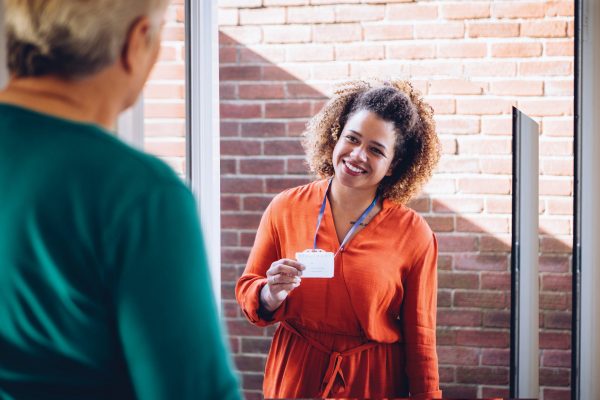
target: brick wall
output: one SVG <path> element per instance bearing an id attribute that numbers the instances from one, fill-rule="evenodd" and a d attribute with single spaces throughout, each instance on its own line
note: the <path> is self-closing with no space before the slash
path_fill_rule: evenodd
<path id="1" fill-rule="evenodd" d="M 356 77 L 379 76 L 403 77 L 414 82 L 435 109 L 438 132 L 443 145 L 443 157 L 433 180 L 411 206 L 424 215 L 439 238 L 438 352 L 442 385 L 446 397 L 475 397 L 508 396 L 510 284 L 509 272 L 511 192 L 511 106 L 515 105 L 541 123 L 540 144 L 540 327 L 540 383 L 544 400 L 569 398 L 570 330 L 570 250 L 572 227 L 573 1 L 488 1 L 270 0 L 219 0 L 222 163 L 222 285 L 223 306 L 235 359 L 247 399 L 260 398 L 263 367 L 274 328 L 258 329 L 244 320 L 234 299 L 234 284 L 243 270 L 261 214 L 272 197 L 283 189 L 309 182 L 299 138 L 307 119 L 321 108 L 335 81 Z M 177 170 L 183 167 L 183 43 L 181 0 L 170 9 L 164 48 L 147 90 L 147 148 L 166 158 Z"/>

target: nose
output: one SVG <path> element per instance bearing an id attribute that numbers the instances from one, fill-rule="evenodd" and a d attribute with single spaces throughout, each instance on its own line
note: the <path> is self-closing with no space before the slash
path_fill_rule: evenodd
<path id="1" fill-rule="evenodd" d="M 366 162 L 367 160 L 367 154 L 366 149 L 365 149 L 361 146 L 356 146 L 352 151 L 351 155 L 355 158 L 361 161 Z"/>

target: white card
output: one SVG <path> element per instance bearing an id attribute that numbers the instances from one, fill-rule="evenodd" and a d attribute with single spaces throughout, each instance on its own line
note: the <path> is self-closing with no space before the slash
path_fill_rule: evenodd
<path id="1" fill-rule="evenodd" d="M 334 277 L 334 254 L 331 252 L 315 251 L 296 252 L 296 257 L 297 261 L 303 264 L 306 268 L 302 273 L 302 278 L 330 278 Z"/>

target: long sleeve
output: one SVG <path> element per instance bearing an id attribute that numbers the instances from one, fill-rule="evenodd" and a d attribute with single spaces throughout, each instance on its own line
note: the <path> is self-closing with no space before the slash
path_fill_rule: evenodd
<path id="1" fill-rule="evenodd" d="M 141 399 L 240 399 L 238 381 L 233 371 L 225 334 L 218 317 L 211 287 L 206 255 L 193 197 L 186 187 L 171 183 L 154 190 L 134 205 L 112 239 L 116 243 L 113 258 L 120 263 L 113 295 L 118 335 L 136 396 Z"/>
<path id="2" fill-rule="evenodd" d="M 266 326 L 274 323 L 280 321 L 285 312 L 286 302 L 284 301 L 282 305 L 272 313 L 261 312 L 260 301 L 260 292 L 267 282 L 266 276 L 266 272 L 273 262 L 281 258 L 281 253 L 276 231 L 272 223 L 272 213 L 273 203 L 271 203 L 264 213 L 261 219 L 254 244 L 252 249 L 244 272 L 238 281 L 236 287 L 236 297 L 244 314 L 250 322 L 258 326 Z"/>
<path id="3" fill-rule="evenodd" d="M 405 280 L 405 294 L 402 318 L 406 357 L 406 370 L 409 380 L 409 387 L 412 398 L 440 398 L 442 394 L 439 388 L 438 364 L 436 349 L 436 320 L 437 298 L 437 242 L 435 237 L 432 233 L 431 239 L 421 257 L 414 263 Z"/>

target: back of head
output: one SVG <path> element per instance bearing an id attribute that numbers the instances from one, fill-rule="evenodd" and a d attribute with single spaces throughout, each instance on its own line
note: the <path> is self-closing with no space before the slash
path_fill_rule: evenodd
<path id="1" fill-rule="evenodd" d="M 4 0 L 9 72 L 15 77 L 35 77 L 47 75 L 53 75 L 66 79 L 77 79 L 91 75 L 114 63 L 121 53 L 131 26 L 140 17 L 146 16 L 151 20 L 153 32 L 159 31 L 163 12 L 170 0 Z"/>

